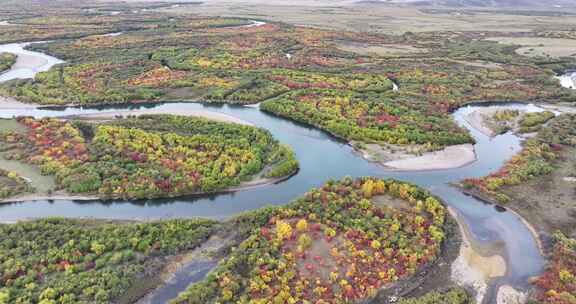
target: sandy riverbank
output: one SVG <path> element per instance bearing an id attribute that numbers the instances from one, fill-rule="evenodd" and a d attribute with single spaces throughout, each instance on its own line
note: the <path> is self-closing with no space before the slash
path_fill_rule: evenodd
<path id="1" fill-rule="evenodd" d="M 135 116 L 155 114 L 166 114 L 187 116 L 207 118 L 208 119 L 223 122 L 233 123 L 250 126 L 254 126 L 253 124 L 248 122 L 226 114 L 216 112 L 197 110 L 181 110 L 176 112 L 173 110 L 151 109 L 143 109 L 141 110 L 117 111 L 102 112 L 98 113 L 69 116 L 67 117 L 72 117 L 96 119 L 103 119 L 128 116 Z"/>
<path id="2" fill-rule="evenodd" d="M 468 114 L 464 115 L 464 118 L 472 127 L 488 137 L 492 137 L 496 135 L 496 134 L 492 129 L 488 127 L 485 121 L 485 117 L 491 117 L 500 109 L 496 108 L 491 108 L 485 107 L 487 108 L 479 108 Z"/>
<path id="3" fill-rule="evenodd" d="M 570 89 L 576 89 L 576 73 L 570 73 L 568 74 L 567 74 L 555 77 L 555 78 L 559 80 L 562 87 Z"/>
<path id="4" fill-rule="evenodd" d="M 497 304 L 523 304 L 527 302 L 528 296 L 526 293 L 519 291 L 508 285 L 504 285 L 499 288 L 497 295 Z"/>
<path id="5" fill-rule="evenodd" d="M 98 200 L 99 198 L 95 196 L 87 196 L 64 194 L 66 193 L 49 195 L 47 194 L 33 194 L 28 193 L 14 197 L 2 200 L 0 200 L 0 204 L 7 203 L 15 203 L 29 201 L 53 200 L 68 200 L 83 201 Z"/>
<path id="6" fill-rule="evenodd" d="M 480 107 L 475 109 L 471 112 L 464 115 L 463 118 L 473 128 L 485 135 L 491 137 L 498 135 L 496 129 L 505 126 L 502 124 L 496 123 L 493 118 L 498 111 L 507 110 L 517 110 L 520 114 L 507 123 L 508 128 L 514 132 L 518 132 L 521 118 L 527 113 L 550 111 L 557 115 L 563 113 L 576 113 L 576 108 L 569 106 L 560 105 L 540 104 L 536 105 L 532 104 L 528 104 L 526 108 L 519 108 L 514 106 L 510 106 Z M 529 137 L 531 134 L 522 134 L 521 137 Z"/>
<path id="7" fill-rule="evenodd" d="M 44 65 L 48 64 L 48 60 L 42 57 L 26 54 L 17 54 L 17 59 L 15 63 L 12 67 L 11 69 L 13 70 L 24 69 L 35 69 Z"/>
<path id="8" fill-rule="evenodd" d="M 252 180 L 244 182 L 237 186 L 212 192 L 202 192 L 184 193 L 173 196 L 159 197 L 162 198 L 174 198 L 195 195 L 206 195 L 220 193 L 228 193 L 253 189 L 259 187 L 276 184 L 288 179 L 298 172 L 282 177 L 274 178 L 269 178 L 257 177 Z M 16 203 L 21 202 L 32 201 L 55 200 L 91 201 L 92 200 L 101 200 L 102 197 L 86 195 L 85 196 L 68 194 L 64 192 L 56 194 L 50 195 L 42 193 L 41 194 L 29 193 L 1 200 L 0 199 L 0 204 Z M 127 200 L 138 200 L 136 199 L 124 199 Z M 111 198 L 114 199 L 122 199 L 120 198 Z"/>
<path id="9" fill-rule="evenodd" d="M 465 144 L 450 146 L 438 151 L 430 152 L 418 153 L 419 147 L 393 145 L 384 143 L 380 144 L 366 144 L 358 142 L 351 142 L 351 144 L 358 153 L 365 159 L 372 162 L 379 163 L 389 170 L 400 171 L 414 171 L 437 170 L 452 169 L 462 167 L 475 161 L 476 156 L 473 144 Z"/>
<path id="10" fill-rule="evenodd" d="M 32 104 L 28 104 L 20 102 L 15 99 L 11 97 L 8 97 L 0 96 L 0 111 L 3 109 L 33 109 L 37 108 L 37 106 Z"/>
<path id="11" fill-rule="evenodd" d="M 564 104 L 565 105 L 559 104 L 539 104 L 538 106 L 546 110 L 548 110 L 554 112 L 565 114 L 576 114 L 576 107 Z"/>
<path id="12" fill-rule="evenodd" d="M 25 48 L 33 43 L 11 43 L 9 44 L 0 44 L 0 52 L 12 53 L 17 56 L 16 62 L 11 68 L 0 75 L 0 82 L 8 81 L 16 79 L 33 79 L 38 73 L 47 71 L 55 65 L 63 62 L 63 61 L 45 54 L 28 50 Z"/>
<path id="13" fill-rule="evenodd" d="M 459 145 L 449 146 L 439 151 L 425 153 L 421 156 L 415 156 L 389 161 L 382 163 L 385 167 L 395 170 L 404 171 L 438 170 L 458 168 L 474 162 L 476 159 L 476 155 L 472 144 L 463 144 Z"/>
<path id="14" fill-rule="evenodd" d="M 452 208 L 448 208 L 450 214 L 457 220 L 462 236 L 462 243 L 459 256 L 452 264 L 452 280 L 460 285 L 473 289 L 476 293 L 476 299 L 477 303 L 482 303 L 488 289 L 489 282 L 494 279 L 505 275 L 507 267 L 505 259 L 499 254 L 494 254 L 495 249 L 490 248 L 481 251 L 487 251 L 481 253 L 477 245 L 471 242 L 472 239 L 469 232 L 462 223 L 458 215 Z"/>

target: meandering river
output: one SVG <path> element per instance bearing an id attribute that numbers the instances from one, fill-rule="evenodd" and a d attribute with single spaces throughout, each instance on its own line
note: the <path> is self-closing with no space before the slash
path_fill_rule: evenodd
<path id="1" fill-rule="evenodd" d="M 556 78 L 559 79 L 562 86 L 566 88 L 572 89 L 576 89 L 576 71 L 570 71 Z"/>
<path id="2" fill-rule="evenodd" d="M 112 111 L 122 111 L 128 113 L 131 109 L 152 108 L 172 111 L 176 114 L 183 110 L 207 110 L 231 115 L 268 130 L 280 141 L 291 146 L 296 153 L 301 169 L 298 174 L 284 182 L 233 193 L 180 198 L 131 201 L 89 201 L 45 200 L 14 203 L 0 205 L 0 222 L 51 216 L 149 220 L 182 217 L 201 217 L 225 219 L 244 211 L 256 209 L 269 204 L 276 205 L 284 204 L 300 196 L 313 187 L 321 186 L 328 179 L 337 179 L 347 176 L 368 176 L 389 177 L 411 182 L 428 189 L 441 198 L 458 213 L 459 217 L 470 232 L 473 240 L 478 243 L 500 242 L 504 245 L 505 258 L 508 265 L 506 277 L 500 281 L 520 289 L 526 289 L 528 277 L 540 274 L 545 262 L 540 253 L 537 243 L 529 229 L 520 218 L 511 212 L 505 212 L 463 194 L 448 184 L 469 177 L 480 177 L 496 170 L 520 149 L 520 138 L 509 133 L 490 138 L 475 130 L 464 119 L 464 115 L 479 106 L 463 107 L 454 113 L 454 119 L 469 130 L 477 142 L 475 146 L 477 161 L 461 168 L 435 171 L 399 172 L 388 171 L 376 164 L 369 162 L 357 155 L 349 145 L 317 129 L 267 114 L 254 107 L 192 103 L 173 103 L 168 102 L 146 105 L 119 105 L 95 107 L 42 108 L 32 109 L 1 109 L 0 116 L 6 118 L 19 115 L 26 115 L 38 117 L 51 117 Z M 28 70 L 16 68 L 2 75 L 1 82 L 23 76 L 33 77 L 37 71 L 45 70 L 62 61 L 40 53 L 24 51 L 27 56 L 34 56 L 48 61 L 40 68 L 32 67 Z M 0 46 L 0 50 L 12 49 L 21 52 L 25 44 Z M 508 104 L 501 107 L 524 107 L 519 104 Z"/>

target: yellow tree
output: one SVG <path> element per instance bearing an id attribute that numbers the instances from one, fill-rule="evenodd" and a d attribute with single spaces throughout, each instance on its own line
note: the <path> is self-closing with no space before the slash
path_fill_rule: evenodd
<path id="1" fill-rule="evenodd" d="M 371 198 L 373 194 L 374 186 L 374 182 L 371 180 L 367 180 L 362 186 L 362 191 L 365 198 Z"/>
<path id="2" fill-rule="evenodd" d="M 287 222 L 280 220 L 279 219 L 276 223 L 276 233 L 278 238 L 282 240 L 290 238 L 292 234 L 292 229 L 291 225 Z"/>

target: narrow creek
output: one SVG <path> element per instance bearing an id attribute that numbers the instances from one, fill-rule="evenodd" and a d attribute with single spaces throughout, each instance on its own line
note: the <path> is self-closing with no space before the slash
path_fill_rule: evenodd
<path id="1" fill-rule="evenodd" d="M 480 244 L 488 244 L 496 242 L 503 244 L 504 257 L 508 265 L 505 277 L 498 280 L 499 284 L 507 284 L 524 291 L 528 286 L 527 279 L 540 273 L 543 269 L 545 261 L 541 255 L 536 241 L 529 229 L 519 217 L 514 214 L 484 203 L 463 194 L 448 184 L 469 177 L 480 177 L 496 170 L 507 160 L 520 150 L 521 138 L 509 133 L 490 138 L 471 127 L 463 118 L 466 114 L 483 105 L 470 105 L 457 110 L 453 115 L 455 120 L 468 129 L 477 141 L 475 148 L 478 160 L 464 167 L 446 170 L 402 172 L 389 171 L 377 164 L 368 162 L 356 154 L 349 145 L 317 129 L 267 114 L 254 107 L 192 103 L 165 102 L 152 104 L 128 105 L 114 105 L 93 107 L 41 108 L 5 108 L 1 110 L 0 117 L 5 118 L 21 115 L 40 117 L 53 117 L 111 111 L 129 112 L 136 109 L 151 108 L 177 113 L 183 110 L 206 110 L 230 115 L 270 131 L 277 139 L 293 148 L 301 165 L 301 170 L 297 175 L 284 182 L 233 193 L 165 199 L 124 201 L 98 201 L 42 200 L 0 204 L 0 222 L 10 222 L 19 220 L 52 216 L 91 218 L 150 220 L 182 217 L 203 217 L 224 220 L 244 211 L 256 209 L 266 205 L 282 205 L 300 196 L 313 187 L 321 186 L 327 179 L 337 179 L 347 176 L 368 176 L 389 177 L 411 182 L 428 189 L 443 200 L 457 212 L 458 216 L 469 231 L 473 242 Z M 27 76 L 32 78 L 37 71 L 48 69 L 61 60 L 42 54 L 25 50 L 24 54 L 48 60 L 41 68 L 34 67 L 18 71 L 17 67 L 2 75 L 1 81 Z M 185 279 L 179 282 L 177 274 L 171 293 L 183 289 L 190 283 L 201 279 L 209 270 L 200 267 L 193 275 L 182 275 Z M 0 45 L 0 51 L 7 48 L 21 51 L 26 44 Z M 521 108 L 527 106 L 520 104 L 503 104 L 496 107 L 508 107 Z M 190 273 L 191 267 L 185 267 L 184 271 Z"/>

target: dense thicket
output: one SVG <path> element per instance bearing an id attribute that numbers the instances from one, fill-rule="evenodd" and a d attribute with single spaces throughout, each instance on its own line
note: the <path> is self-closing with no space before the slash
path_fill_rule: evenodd
<path id="1" fill-rule="evenodd" d="M 17 303 L 111 303 L 126 292 L 129 288 L 141 283 L 148 276 L 155 276 L 167 262 L 166 257 L 185 252 L 194 248 L 200 244 L 210 235 L 215 223 L 208 220 L 172 220 L 160 222 L 140 223 L 124 223 L 84 220 L 72 220 L 53 218 L 0 226 L 0 304 Z"/>
<path id="2" fill-rule="evenodd" d="M 444 225 L 446 210 L 441 203 L 427 192 L 409 184 L 393 180 L 383 180 L 371 178 L 350 179 L 346 178 L 339 181 L 330 181 L 320 188 L 311 191 L 284 207 L 258 211 L 250 215 L 253 227 L 249 237 L 244 241 L 203 281 L 194 285 L 176 299 L 172 303 L 297 303 L 304 300 L 314 303 L 335 303 L 354 302 L 374 296 L 378 289 L 403 278 L 409 278 L 438 256 L 444 237 Z"/>
<path id="3" fill-rule="evenodd" d="M 261 103 L 261 109 L 282 116 L 286 116 L 301 122 L 313 125 L 330 132 L 342 138 L 350 140 L 374 142 L 384 142 L 403 145 L 410 144 L 425 144 L 443 146 L 474 142 L 470 135 L 454 122 L 449 114 L 440 112 L 432 112 L 428 115 L 422 115 L 421 109 L 414 108 L 408 101 L 398 98 L 386 97 L 371 93 L 359 93 L 330 89 L 296 91 Z"/>

